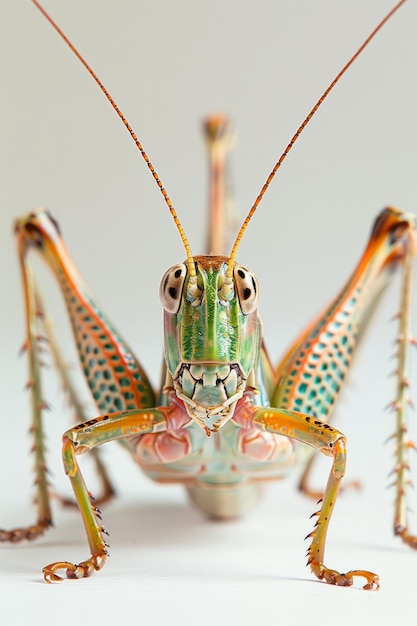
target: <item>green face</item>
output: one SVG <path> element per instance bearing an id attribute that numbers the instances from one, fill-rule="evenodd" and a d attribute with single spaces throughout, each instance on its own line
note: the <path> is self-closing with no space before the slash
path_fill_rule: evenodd
<path id="1" fill-rule="evenodd" d="M 232 289 L 225 289 L 226 258 L 215 256 L 195 257 L 197 272 L 197 286 L 191 289 L 185 266 L 175 266 L 166 273 L 161 285 L 161 299 L 165 309 L 165 357 L 178 397 L 182 399 L 190 416 L 207 430 L 218 430 L 233 414 L 236 403 L 245 390 L 247 378 L 254 368 L 258 359 L 260 342 L 260 327 L 257 315 L 258 286 L 256 278 L 244 267 L 235 266 Z"/>

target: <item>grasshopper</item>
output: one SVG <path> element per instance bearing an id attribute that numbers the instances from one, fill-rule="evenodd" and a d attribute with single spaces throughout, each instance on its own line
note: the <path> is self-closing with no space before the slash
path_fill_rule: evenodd
<path id="1" fill-rule="evenodd" d="M 211 222 L 207 255 L 194 255 L 177 214 L 159 176 L 130 125 L 93 70 L 37 0 L 32 0 L 90 73 L 115 110 L 140 151 L 170 211 L 184 247 L 186 260 L 168 269 L 160 284 L 160 297 L 164 312 L 164 363 L 160 389 L 155 393 L 144 369 L 119 332 L 99 308 L 67 251 L 58 224 L 48 210 L 39 209 L 17 220 L 15 225 L 27 318 L 26 350 L 29 358 L 29 387 L 31 392 L 38 519 L 27 527 L 0 531 L 2 542 L 38 538 L 52 523 L 50 492 L 47 479 L 42 417 L 45 406 L 43 402 L 40 359 L 42 336 L 46 333 L 56 364 L 78 412 L 82 414 L 51 330 L 42 323 L 43 304 L 30 266 L 32 250 L 40 254 L 55 276 L 63 294 L 83 370 L 100 415 L 70 428 L 63 436 L 63 461 L 84 523 L 91 554 L 78 564 L 60 560 L 43 567 L 46 582 L 86 577 L 103 567 L 109 551 L 98 505 L 85 484 L 76 457 L 89 451 L 95 458 L 104 489 L 100 502 L 112 496 L 113 488 L 96 448 L 105 442 L 119 440 L 150 478 L 160 482 L 177 482 L 185 485 L 192 501 L 208 516 L 223 519 L 243 515 L 258 502 L 262 483 L 284 477 L 312 450 L 331 458 L 331 467 L 313 529 L 309 535 L 308 564 L 316 577 L 333 585 L 350 586 L 356 577 L 365 578 L 364 590 L 379 589 L 378 575 L 361 568 L 342 573 L 325 565 L 326 536 L 346 466 L 346 437 L 328 422 L 344 380 L 361 329 L 382 287 L 387 283 L 396 267 L 403 268 L 399 324 L 397 397 L 393 405 L 397 418 L 397 460 L 395 468 L 396 494 L 394 532 L 409 546 L 417 549 L 417 539 L 409 530 L 406 509 L 409 439 L 407 435 L 408 369 L 410 338 L 410 297 L 413 261 L 416 251 L 416 218 L 393 208 L 385 208 L 375 220 L 366 249 L 343 289 L 294 341 L 276 367 L 272 365 L 265 346 L 258 312 L 259 286 L 255 274 L 236 260 L 239 245 L 252 217 L 277 172 L 306 125 L 338 81 L 386 21 L 405 1 L 398 2 L 334 79 L 297 130 L 268 177 L 242 225 L 227 257 L 224 253 L 225 166 L 230 143 L 229 125 L 223 116 L 211 116 L 205 125 L 211 165 Z M 303 474 L 302 489 L 308 494 L 312 455 Z"/>

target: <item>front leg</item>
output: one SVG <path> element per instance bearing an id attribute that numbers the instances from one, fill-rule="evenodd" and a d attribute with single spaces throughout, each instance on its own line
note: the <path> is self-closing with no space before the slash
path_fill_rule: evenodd
<path id="1" fill-rule="evenodd" d="M 308 536 L 312 540 L 308 550 L 308 564 L 315 575 L 320 579 L 324 579 L 327 583 L 343 586 L 348 586 L 352 585 L 354 577 L 364 577 L 367 582 L 363 588 L 367 590 L 374 590 L 379 588 L 379 576 L 365 570 L 353 570 L 343 574 L 324 565 L 324 558 L 326 537 L 329 524 L 346 466 L 346 439 L 341 433 L 329 425 L 313 417 L 287 410 L 268 407 L 256 410 L 253 417 L 253 423 L 266 431 L 283 435 L 307 444 L 326 455 L 334 457 L 327 484 L 324 493 L 321 508 L 316 514 L 318 518 L 314 529 Z"/>
<path id="2" fill-rule="evenodd" d="M 55 562 L 44 567 L 43 572 L 46 582 L 62 581 L 62 577 L 56 573 L 60 570 L 65 570 L 65 576 L 70 579 L 76 579 L 90 576 L 93 572 L 102 569 L 108 555 L 107 546 L 104 537 L 107 533 L 101 522 L 100 512 L 94 505 L 94 501 L 87 488 L 77 462 L 76 456 L 92 449 L 106 442 L 131 437 L 137 437 L 144 434 L 160 432 L 166 429 L 169 408 L 161 407 L 157 409 L 132 410 L 115 413 L 90 420 L 67 431 L 63 438 L 63 460 L 65 471 L 69 477 L 83 520 L 90 548 L 90 557 L 78 564 L 65 561 Z"/>

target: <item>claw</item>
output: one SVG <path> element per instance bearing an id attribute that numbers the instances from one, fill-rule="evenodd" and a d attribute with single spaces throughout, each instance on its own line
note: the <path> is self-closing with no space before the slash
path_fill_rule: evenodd
<path id="1" fill-rule="evenodd" d="M 310 565 L 312 571 L 320 580 L 324 579 L 326 583 L 341 586 L 352 586 L 354 577 L 363 577 L 368 581 L 363 587 L 364 590 L 369 590 L 376 591 L 380 588 L 379 581 L 379 576 L 371 572 L 364 570 L 352 570 L 346 573 L 339 573 L 338 571 L 327 568 L 323 563 L 313 562 Z"/>
<path id="2" fill-rule="evenodd" d="M 56 582 L 60 582 L 65 579 L 55 573 L 57 571 L 65 568 L 67 577 L 68 577 L 68 573 L 69 569 L 75 567 L 74 565 L 69 562 L 56 562 L 45 566 L 42 570 L 44 577 L 45 582 L 49 583 Z"/>
<path id="3" fill-rule="evenodd" d="M 353 583 L 353 577 L 362 577 L 366 579 L 367 583 L 363 587 L 364 590 L 370 590 L 375 591 L 379 590 L 380 586 L 379 581 L 379 576 L 371 572 L 364 570 L 352 570 L 343 575 L 345 577 Z"/>
<path id="4" fill-rule="evenodd" d="M 65 578 L 73 580 L 91 576 L 94 572 L 99 570 L 103 567 L 107 555 L 104 553 L 99 555 L 92 555 L 91 558 L 78 564 L 74 564 L 70 562 L 58 562 L 52 563 L 44 567 L 42 571 L 43 573 L 45 582 L 50 583 L 63 581 Z M 59 576 L 56 572 L 60 570 L 65 570 L 65 577 Z"/>

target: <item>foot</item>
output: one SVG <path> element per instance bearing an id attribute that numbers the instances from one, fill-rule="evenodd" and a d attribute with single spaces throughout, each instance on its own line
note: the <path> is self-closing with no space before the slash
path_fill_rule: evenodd
<path id="1" fill-rule="evenodd" d="M 78 579 L 91 576 L 96 571 L 100 570 L 103 566 L 108 555 L 103 553 L 99 555 L 92 555 L 89 559 L 78 564 L 74 564 L 69 562 L 56 562 L 48 565 L 43 568 L 43 572 L 44 578 L 47 583 L 56 582 L 60 582 L 66 578 L 69 579 Z M 63 577 L 56 574 L 60 570 L 65 570 L 65 576 Z"/>
<path id="2" fill-rule="evenodd" d="M 312 571 L 320 580 L 324 579 L 327 583 L 340 586 L 352 586 L 354 577 L 361 577 L 365 578 L 367 582 L 363 587 L 364 590 L 379 590 L 379 576 L 371 572 L 364 570 L 352 570 L 346 573 L 340 573 L 334 570 L 328 568 L 322 563 L 312 561 L 310 565 Z"/>

